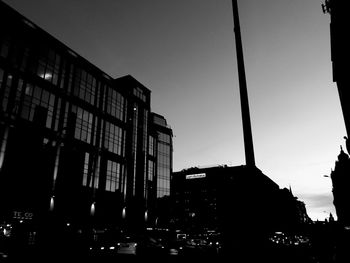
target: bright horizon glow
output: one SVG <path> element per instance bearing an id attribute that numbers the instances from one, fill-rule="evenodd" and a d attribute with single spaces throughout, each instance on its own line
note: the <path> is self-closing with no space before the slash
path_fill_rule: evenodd
<path id="1" fill-rule="evenodd" d="M 177 171 L 194 166 L 228 165 L 232 166 L 245 164 L 242 126 L 235 52 L 231 0 L 151 0 L 147 1 L 131 0 L 103 0 L 98 2 L 89 0 L 34 1 L 16 0 L 5 0 L 9 5 L 111 76 L 116 77 L 130 74 L 152 91 L 151 98 L 152 111 L 163 115 L 174 132 L 173 169 Z M 330 211 L 336 217 L 333 201 L 331 180 L 322 176 L 329 175 L 344 142 L 345 128 L 336 85 L 332 81 L 332 72 L 330 50 L 329 16 L 323 14 L 320 0 L 240 0 L 238 3 L 244 55 L 256 166 L 282 188 L 291 186 L 294 195 L 305 203 L 309 216 L 314 220 L 328 218 Z"/>

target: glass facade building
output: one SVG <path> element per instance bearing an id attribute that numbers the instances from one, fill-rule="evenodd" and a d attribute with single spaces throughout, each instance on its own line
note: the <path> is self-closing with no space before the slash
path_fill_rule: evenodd
<path id="1" fill-rule="evenodd" d="M 32 222 L 41 220 L 51 213 L 61 220 L 78 224 L 120 225 L 124 219 L 131 224 L 138 224 L 144 221 L 145 212 L 156 217 L 157 198 L 170 195 L 170 176 L 172 169 L 172 132 L 165 119 L 160 115 L 151 112 L 150 91 L 133 77 L 129 75 L 114 79 L 95 66 L 5 4 L 0 2 L 0 162 L 0 203 L 2 208 L 0 215 L 0 220 L 15 220 L 14 215 L 30 213 Z"/>

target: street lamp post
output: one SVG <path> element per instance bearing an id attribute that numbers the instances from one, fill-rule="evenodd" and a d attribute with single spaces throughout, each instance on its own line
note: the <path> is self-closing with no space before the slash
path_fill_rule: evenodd
<path id="1" fill-rule="evenodd" d="M 234 29 L 236 48 L 237 61 L 239 81 L 240 92 L 241 108 L 242 119 L 244 138 L 245 153 L 246 163 L 247 166 L 255 167 L 255 161 L 253 144 L 251 124 L 250 117 L 248 96 L 245 71 L 243 53 L 241 34 L 239 18 L 237 0 L 232 0 L 232 4 L 234 24 Z"/>

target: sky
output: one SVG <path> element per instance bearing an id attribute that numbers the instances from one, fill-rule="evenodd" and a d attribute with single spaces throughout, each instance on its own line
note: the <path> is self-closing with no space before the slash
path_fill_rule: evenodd
<path id="1" fill-rule="evenodd" d="M 226 164 L 232 166 L 245 164 L 237 66 L 234 38 L 231 0 L 11 0 L 4 1 L 30 20 L 111 76 L 116 78 L 129 74 L 151 90 L 151 109 L 166 118 L 174 133 L 173 170 L 177 171 L 194 166 L 202 167 Z M 278 184 L 280 188 L 291 187 L 293 194 L 305 203 L 308 214 L 313 220 L 324 220 L 331 213 L 336 217 L 333 201 L 331 180 L 327 177 L 333 168 L 346 134 L 336 85 L 332 80 L 332 73 L 330 51 L 329 15 L 323 14 L 320 0 L 238 0 L 239 10 L 256 165 L 266 175 Z"/>

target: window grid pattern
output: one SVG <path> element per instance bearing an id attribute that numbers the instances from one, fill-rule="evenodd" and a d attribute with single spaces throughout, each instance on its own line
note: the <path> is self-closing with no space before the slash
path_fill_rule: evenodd
<path id="1" fill-rule="evenodd" d="M 145 102 L 146 102 L 146 96 L 141 88 L 137 87 L 136 86 L 133 90 L 133 94 L 138 98 Z"/>
<path id="2" fill-rule="evenodd" d="M 125 110 L 126 101 L 125 99 L 120 93 L 113 89 L 108 87 L 108 90 L 106 100 L 106 104 L 107 104 L 106 108 L 106 112 L 112 116 L 113 116 L 124 122 L 126 121 L 126 117 Z"/>
<path id="3" fill-rule="evenodd" d="M 111 152 L 119 155 L 124 156 L 124 145 L 125 141 L 124 139 L 125 135 L 124 132 L 122 128 L 118 126 L 106 121 L 105 124 L 105 135 L 104 146 L 107 150 Z"/>
<path id="4" fill-rule="evenodd" d="M 153 181 L 154 173 L 154 162 L 150 160 L 148 162 L 148 181 Z"/>
<path id="5" fill-rule="evenodd" d="M 133 135 L 132 148 L 134 160 L 133 167 L 133 187 L 132 191 L 133 195 L 135 195 L 136 189 L 136 176 L 137 158 L 137 147 L 138 139 L 137 141 L 138 135 L 138 112 L 139 110 L 136 103 L 134 103 L 133 108 Z"/>
<path id="6" fill-rule="evenodd" d="M 39 77 L 44 79 L 54 84 L 55 85 L 57 85 L 58 81 L 59 70 L 61 58 L 59 54 L 57 54 L 54 50 L 50 49 L 42 49 L 40 54 L 39 57 L 38 63 L 37 72 L 36 72 Z"/>
<path id="7" fill-rule="evenodd" d="M 96 79 L 90 74 L 85 71 L 86 70 L 77 69 L 76 71 L 76 75 L 74 85 L 73 95 L 78 97 L 83 100 L 93 105 L 94 105 L 96 92 L 97 84 Z"/>
<path id="8" fill-rule="evenodd" d="M 145 109 L 143 112 L 143 135 L 142 140 L 143 138 L 142 147 L 143 151 L 147 153 L 148 149 L 148 110 Z"/>
<path id="9" fill-rule="evenodd" d="M 83 175 L 83 186 L 88 186 L 89 182 L 89 157 L 90 155 L 87 151 L 85 154 L 84 164 Z"/>
<path id="10" fill-rule="evenodd" d="M 154 172 L 154 162 L 150 160 L 148 160 L 148 165 L 146 186 L 147 190 L 145 196 L 146 203 L 149 198 L 149 196 L 153 193 L 152 188 L 153 184 Z"/>
<path id="11" fill-rule="evenodd" d="M 49 92 L 31 84 L 26 84 L 24 91 L 25 93 L 23 105 L 21 113 L 21 117 L 30 121 L 33 121 L 35 110 L 37 106 L 40 106 L 47 109 L 47 113 L 46 126 L 47 128 L 51 128 L 52 124 L 55 98 L 55 95 Z"/>
<path id="12" fill-rule="evenodd" d="M 94 157 L 95 158 L 94 162 L 95 161 L 93 173 L 93 185 L 94 189 L 98 189 L 99 185 L 100 166 L 101 156 L 97 156 L 97 157 L 98 158 Z"/>
<path id="13" fill-rule="evenodd" d="M 171 163 L 171 145 L 167 142 L 170 141 L 170 136 L 166 134 L 160 133 L 159 134 L 157 149 L 157 199 L 166 195 L 170 195 L 170 183 Z"/>
<path id="14" fill-rule="evenodd" d="M 121 166 L 119 163 L 109 160 L 107 161 L 106 178 L 106 184 L 105 189 L 106 191 L 115 192 L 115 191 L 120 189 L 120 176 Z"/>
<path id="15" fill-rule="evenodd" d="M 155 138 L 153 136 L 149 136 L 149 145 L 148 154 L 151 156 L 155 156 Z"/>
<path id="16" fill-rule="evenodd" d="M 89 143 L 91 142 L 91 138 L 93 119 L 93 114 L 89 112 L 88 111 L 76 106 L 72 106 L 72 112 L 76 114 L 76 124 L 74 136 L 76 139 Z"/>
<path id="17" fill-rule="evenodd" d="M 154 115 L 153 117 L 153 121 L 154 123 L 163 127 L 167 127 L 167 124 L 165 119 L 160 117 L 161 116 L 158 116 Z"/>

